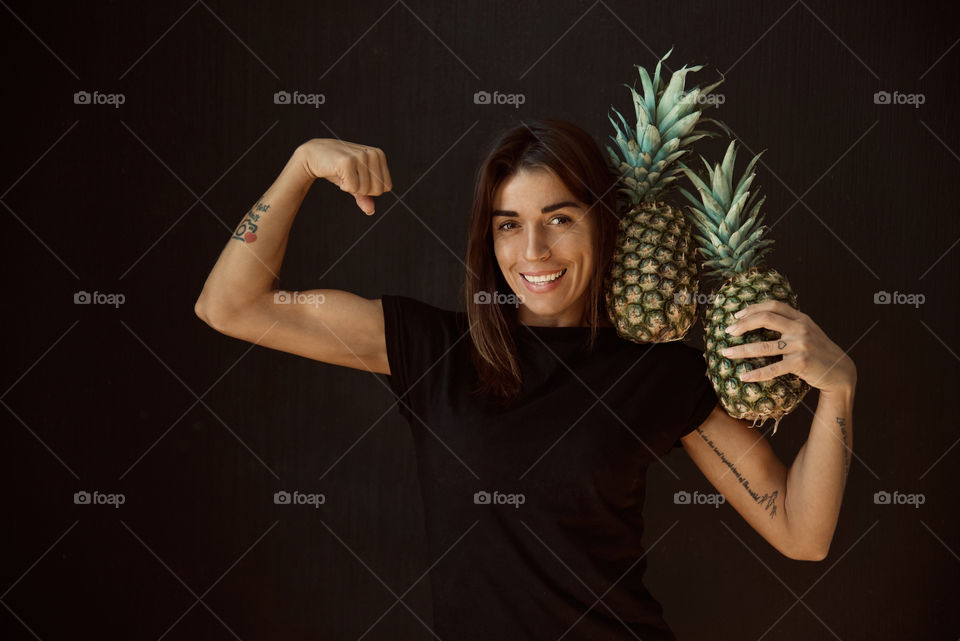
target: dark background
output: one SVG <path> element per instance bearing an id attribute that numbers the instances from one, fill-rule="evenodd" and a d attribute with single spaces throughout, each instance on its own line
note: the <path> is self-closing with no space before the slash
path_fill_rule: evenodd
<path id="1" fill-rule="evenodd" d="M 680 639 L 955 639 L 960 633 L 955 584 L 960 568 L 955 471 L 960 460 L 955 404 L 960 374 L 957 322 L 960 148 L 956 118 L 960 29 L 933 5 L 921 3 L 745 2 L 322 2 L 32 3 L 10 0 L 0 9 L 5 55 L 3 206 L 5 271 L 2 470 L 6 542 L 0 570 L 0 618 L 6 639 L 359 639 L 428 639 L 431 604 L 412 443 L 387 387 L 375 376 L 249 345 L 214 332 L 193 314 L 194 300 L 233 228 L 280 171 L 297 144 L 316 136 L 381 146 L 390 161 L 395 191 L 380 198 L 372 219 L 326 180 L 314 184 L 292 229 L 280 285 L 286 289 L 337 288 L 371 298 L 399 292 L 445 308 L 457 307 L 473 178 L 483 146 L 501 129 L 541 116 L 573 120 L 607 142 L 609 106 L 633 113 L 625 83 L 675 45 L 667 66 L 706 64 L 687 84 L 707 84 L 725 72 L 724 105 L 714 113 L 734 130 L 748 154 L 767 149 L 757 175 L 777 248 L 769 263 L 789 276 L 804 309 L 858 366 L 852 470 L 830 555 L 820 563 L 792 561 L 776 552 L 730 508 L 673 504 L 674 491 L 714 491 L 683 452 L 676 450 L 650 473 L 647 508 L 648 585 Z M 788 465 L 806 438 L 818 395 L 812 391 L 771 440 Z M 274 505 L 273 492 L 295 490 L 325 494 L 323 507 Z M 280 90 L 324 94 L 320 107 L 274 104 Z M 524 94 L 523 106 L 474 104 L 479 90 Z M 124 94 L 123 106 L 74 104 L 76 91 Z M 78 492 L 123 493 L 121 507 L 74 504 Z M 78 291 L 124 295 L 122 306 L 73 304 Z M 925 295 L 923 305 L 874 304 L 877 291 Z M 874 103 L 877 91 L 924 95 L 924 105 Z M 879 491 L 923 496 L 919 507 L 875 503 Z M 725 142 L 698 142 L 698 152 L 715 159 Z"/>

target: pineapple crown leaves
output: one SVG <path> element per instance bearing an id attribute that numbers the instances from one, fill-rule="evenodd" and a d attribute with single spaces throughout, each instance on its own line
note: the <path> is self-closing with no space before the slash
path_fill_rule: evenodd
<path id="1" fill-rule="evenodd" d="M 730 135 L 724 124 L 714 119 L 700 118 L 702 111 L 712 105 L 702 99 L 724 81 L 723 77 L 715 83 L 703 88 L 696 86 L 686 93 L 684 90 L 687 74 L 702 69 L 702 65 L 682 68 L 672 73 L 669 82 L 665 84 L 661 78 L 661 64 L 673 51 L 673 47 L 657 62 L 652 81 L 645 67 L 637 65 L 643 92 L 642 97 L 633 86 L 624 83 L 631 93 L 635 110 L 636 126 L 629 126 L 623 115 L 616 108 L 610 107 L 620 122 L 607 115 L 617 135 L 609 137 L 616 143 L 618 150 L 606 145 L 611 164 L 619 178 L 621 185 L 617 192 L 626 196 L 631 205 L 655 201 L 678 176 L 680 169 L 670 166 L 690 150 L 691 145 L 700 138 L 718 135 L 712 132 L 694 129 L 698 123 L 713 122 Z"/>
<path id="2" fill-rule="evenodd" d="M 759 265 L 763 256 L 772 250 L 773 240 L 762 240 L 768 228 L 762 224 L 763 217 L 760 210 L 766 196 L 756 200 L 760 190 L 748 191 L 755 177 L 753 170 L 764 150 L 754 156 L 734 188 L 733 174 L 736 156 L 735 142 L 731 141 L 721 163 L 712 167 L 702 156 L 700 157 L 706 168 L 709 185 L 682 162 L 677 162 L 680 168 L 698 190 L 699 200 L 682 187 L 678 189 L 692 205 L 687 207 L 695 227 L 694 237 L 705 260 L 703 264 L 704 276 L 725 279 Z"/>

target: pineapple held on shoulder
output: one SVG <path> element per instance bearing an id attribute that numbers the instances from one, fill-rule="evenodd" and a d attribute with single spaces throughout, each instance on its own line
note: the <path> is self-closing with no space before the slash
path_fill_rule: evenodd
<path id="1" fill-rule="evenodd" d="M 620 337 L 639 343 L 682 340 L 696 320 L 696 296 L 698 289 L 698 273 L 690 226 L 681 209 L 669 203 L 673 184 L 681 170 L 674 162 L 690 151 L 695 140 L 717 134 L 694 129 L 698 122 L 714 122 L 726 131 L 726 127 L 716 120 L 700 118 L 702 110 L 712 104 L 706 97 L 722 80 L 703 88 L 695 87 L 688 92 L 684 91 L 686 74 L 700 70 L 703 66 L 683 67 L 672 74 L 666 85 L 660 77 L 661 63 L 669 57 L 672 49 L 657 62 L 652 80 L 644 67 L 637 65 L 644 96 L 628 85 L 633 99 L 636 123 L 630 127 L 617 109 L 611 107 L 620 122 L 607 115 L 617 134 L 611 137 L 618 149 L 607 146 L 611 166 L 619 177 L 619 193 L 629 209 L 621 218 L 613 259 L 605 281 L 605 300 L 609 316 Z"/>
<path id="2" fill-rule="evenodd" d="M 704 338 L 707 373 L 723 407 L 734 418 L 750 420 L 761 425 L 769 418 L 774 418 L 774 434 L 782 417 L 795 409 L 811 386 L 793 373 L 762 381 L 746 382 L 740 380 L 740 373 L 763 367 L 780 360 L 781 356 L 728 359 L 719 352 L 727 347 L 747 343 L 778 340 L 781 333 L 763 328 L 735 336 L 728 335 L 725 329 L 736 321 L 735 314 L 744 307 L 770 299 L 782 301 L 797 309 L 797 297 L 786 278 L 775 270 L 765 267 L 761 259 L 772 250 L 773 241 L 763 237 L 767 229 L 762 223 L 761 207 L 766 196 L 757 200 L 758 190 L 749 191 L 755 175 L 752 171 L 762 152 L 753 157 L 735 187 L 733 173 L 736 156 L 736 144 L 731 140 L 722 162 L 713 167 L 701 157 L 708 173 L 709 185 L 681 162 L 679 166 L 697 190 L 699 199 L 680 187 L 681 192 L 692 205 L 688 207 L 695 230 L 694 237 L 703 258 L 703 279 L 719 279 L 722 283 L 711 294 L 704 315 Z"/>

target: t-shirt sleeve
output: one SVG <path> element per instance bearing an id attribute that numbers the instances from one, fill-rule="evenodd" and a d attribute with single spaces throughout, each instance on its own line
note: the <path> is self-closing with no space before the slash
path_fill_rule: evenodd
<path id="1" fill-rule="evenodd" d="M 719 401 L 707 373 L 706 363 L 701 351 L 686 344 L 682 344 L 682 372 L 683 380 L 688 381 L 687 385 L 677 385 L 688 391 L 683 403 L 678 405 L 677 411 L 683 418 L 677 426 L 676 439 L 672 447 L 682 447 L 680 439 L 688 435 L 705 421 Z"/>
<path id="2" fill-rule="evenodd" d="M 384 317 L 384 332 L 388 361 L 391 373 L 385 377 L 397 399 L 400 414 L 410 421 L 414 412 L 421 417 L 431 399 L 438 395 L 438 388 L 442 383 L 444 368 L 443 358 L 450 350 L 452 312 L 438 308 L 416 299 L 404 296 L 384 294 L 381 299 Z"/>

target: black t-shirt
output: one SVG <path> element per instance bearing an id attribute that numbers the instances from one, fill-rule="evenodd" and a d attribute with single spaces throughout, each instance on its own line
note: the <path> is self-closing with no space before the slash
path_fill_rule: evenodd
<path id="1" fill-rule="evenodd" d="M 641 542 L 646 470 L 706 419 L 717 402 L 701 352 L 683 343 L 639 344 L 619 338 L 612 327 L 602 328 L 592 353 L 585 346 L 590 327 L 518 327 L 516 337 L 524 382 L 522 394 L 509 408 L 501 408 L 470 393 L 480 383 L 469 355 L 471 340 L 465 313 L 445 310 L 405 296 L 382 295 L 390 375 L 386 377 L 412 430 L 425 512 L 434 613 L 434 633 L 447 641 L 504 640 L 673 640 L 659 604 L 642 584 L 647 561 Z"/>

